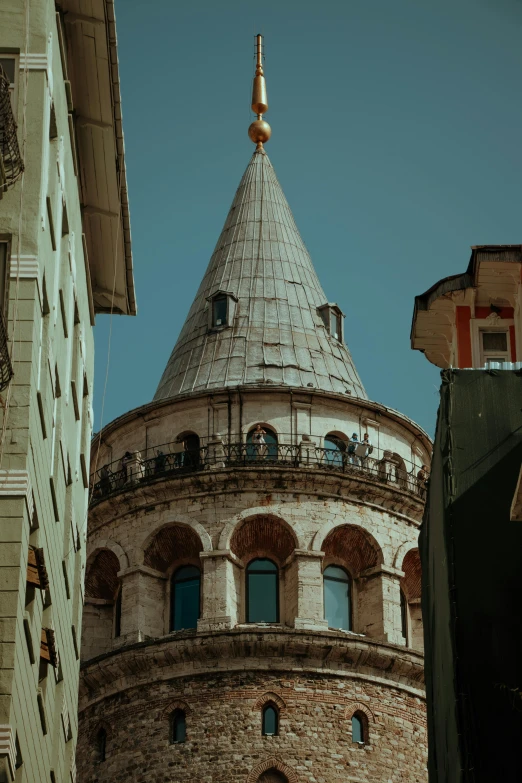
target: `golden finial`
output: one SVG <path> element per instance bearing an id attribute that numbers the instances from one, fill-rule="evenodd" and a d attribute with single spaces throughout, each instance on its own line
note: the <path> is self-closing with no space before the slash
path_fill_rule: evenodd
<path id="1" fill-rule="evenodd" d="M 248 132 L 250 139 L 257 144 L 258 148 L 262 147 L 264 142 L 269 141 L 271 134 L 271 129 L 269 124 L 263 120 L 262 116 L 268 109 L 267 93 L 262 61 L 263 57 L 262 47 L 263 41 L 263 36 L 259 34 L 256 37 L 256 53 L 257 59 L 256 66 L 256 70 L 253 83 L 252 104 L 252 111 L 257 114 L 257 118 L 249 127 Z"/>

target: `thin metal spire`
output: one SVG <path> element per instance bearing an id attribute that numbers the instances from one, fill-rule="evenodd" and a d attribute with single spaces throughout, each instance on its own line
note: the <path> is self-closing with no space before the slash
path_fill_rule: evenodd
<path id="1" fill-rule="evenodd" d="M 257 144 L 258 149 L 263 147 L 263 143 L 269 140 L 271 135 L 271 129 L 269 124 L 263 119 L 263 115 L 268 109 L 268 103 L 266 85 L 263 67 L 263 36 L 259 33 L 256 37 L 256 70 L 253 82 L 252 102 L 251 107 L 257 118 L 249 127 L 248 132 L 250 139 Z"/>

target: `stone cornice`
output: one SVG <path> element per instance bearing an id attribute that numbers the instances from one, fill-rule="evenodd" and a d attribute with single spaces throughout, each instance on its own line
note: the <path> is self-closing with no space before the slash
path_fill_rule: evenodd
<path id="1" fill-rule="evenodd" d="M 237 629 L 211 633 L 185 632 L 139 643 L 114 651 L 82 664 L 80 687 L 80 710 L 109 696 L 136 687 L 142 687 L 151 682 L 180 677 L 193 677 L 209 673 L 254 670 L 317 672 L 322 675 L 370 680 L 379 684 L 404 690 L 424 699 L 423 655 L 409 649 L 359 638 L 350 638 L 341 633 L 333 631 L 305 631 L 257 627 L 251 630 Z"/>
<path id="2" fill-rule="evenodd" d="M 258 491 L 270 495 L 276 488 L 278 493 L 300 494 L 304 497 L 339 500 L 352 504 L 360 504 L 389 513 L 409 525 L 418 526 L 422 518 L 424 504 L 421 499 L 393 484 L 382 483 L 364 475 L 353 473 L 339 473 L 304 467 L 295 468 L 271 466 L 259 469 L 248 467 L 229 468 L 188 474 L 171 474 L 140 484 L 127 486 L 121 491 L 101 500 L 91 507 L 89 514 L 89 527 L 90 533 L 110 521 L 144 510 L 152 505 L 190 498 Z"/>

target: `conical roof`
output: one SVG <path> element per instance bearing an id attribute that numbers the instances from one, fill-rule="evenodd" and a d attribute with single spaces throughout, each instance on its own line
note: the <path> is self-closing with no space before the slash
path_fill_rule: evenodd
<path id="1" fill-rule="evenodd" d="M 263 147 L 259 146 L 254 153 L 243 176 L 206 272 L 153 399 L 158 400 L 182 394 L 249 384 L 270 384 L 297 387 L 309 387 L 367 398 L 347 347 L 330 335 L 317 308 L 327 305 L 327 301 L 276 175 Z M 229 327 L 212 328 L 210 310 L 212 297 L 218 292 L 226 293 L 231 304 L 229 311 L 233 315 Z"/>

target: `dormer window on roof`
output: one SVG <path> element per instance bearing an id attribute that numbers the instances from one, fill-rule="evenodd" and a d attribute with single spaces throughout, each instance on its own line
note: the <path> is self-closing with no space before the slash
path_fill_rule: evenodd
<path id="1" fill-rule="evenodd" d="M 317 307 L 319 313 L 328 332 L 332 337 L 340 342 L 343 342 L 343 321 L 344 315 L 338 306 L 334 303 L 328 303 L 318 308 Z"/>
<path id="2" fill-rule="evenodd" d="M 209 320 L 208 329 L 221 329 L 232 325 L 234 319 L 236 306 L 238 299 L 233 293 L 220 290 L 206 298 L 210 305 L 209 310 Z"/>

